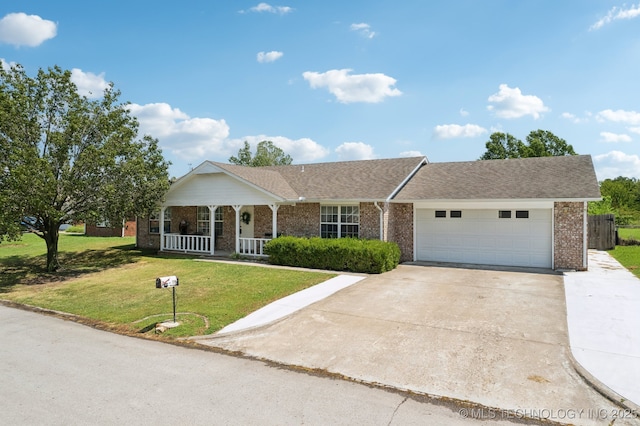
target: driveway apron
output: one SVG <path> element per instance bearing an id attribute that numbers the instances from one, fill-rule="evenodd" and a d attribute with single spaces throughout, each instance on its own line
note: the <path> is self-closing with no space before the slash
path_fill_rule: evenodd
<path id="1" fill-rule="evenodd" d="M 367 278 L 272 324 L 250 330 L 200 339 L 199 343 L 210 345 L 285 364 L 325 370 L 359 380 L 427 394 L 465 400 L 496 408 L 517 410 L 524 415 L 558 421 L 585 424 L 602 424 L 603 418 L 592 418 L 587 410 L 607 410 L 614 414 L 617 407 L 585 383 L 572 367 L 567 329 L 563 277 L 548 271 L 495 270 L 413 265 L 400 265 L 396 270 Z M 564 417 L 569 410 L 583 410 L 584 415 L 572 419 Z"/>

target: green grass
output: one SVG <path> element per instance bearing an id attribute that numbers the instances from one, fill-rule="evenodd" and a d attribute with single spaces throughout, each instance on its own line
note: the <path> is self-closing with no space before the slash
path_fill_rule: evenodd
<path id="1" fill-rule="evenodd" d="M 618 228 L 618 234 L 620 238 L 629 239 L 633 239 L 640 240 L 640 228 Z"/>
<path id="2" fill-rule="evenodd" d="M 615 250 L 609 250 L 608 253 L 613 257 L 621 264 L 635 275 L 640 278 L 640 246 L 616 246 Z"/>
<path id="3" fill-rule="evenodd" d="M 330 274 L 260 267 L 249 263 L 233 264 L 200 261 L 195 257 L 161 255 L 135 250 L 133 238 L 105 238 L 60 234 L 59 255 L 63 268 L 57 275 L 44 272 L 46 253 L 44 242 L 33 234 L 26 234 L 22 241 L 0 243 L 0 299 L 74 314 L 99 322 L 128 333 L 151 331 L 155 323 L 172 319 L 172 295 L 170 289 L 155 289 L 155 277 L 177 274 L 181 284 L 176 288 L 178 320 L 182 325 L 163 334 L 170 337 L 210 334 L 273 301 L 336 276 Z"/>

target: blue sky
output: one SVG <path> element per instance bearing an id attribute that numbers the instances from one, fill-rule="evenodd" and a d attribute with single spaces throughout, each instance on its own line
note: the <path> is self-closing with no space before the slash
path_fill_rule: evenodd
<path id="1" fill-rule="evenodd" d="M 247 141 L 271 140 L 300 163 L 426 155 L 431 162 L 478 160 L 492 131 L 503 131 L 523 140 L 531 130 L 546 129 L 571 143 L 578 154 L 592 154 L 599 180 L 621 176 L 640 178 L 640 4 L 606 0 L 487 0 L 407 1 L 373 0 L 296 0 L 261 3 L 257 1 L 176 1 L 116 0 L 106 2 L 32 0 L 0 4 L 0 61 L 22 64 L 30 75 L 55 65 L 72 70 L 80 92 L 94 97 L 111 81 L 139 119 L 141 131 L 159 139 L 172 176 L 180 176 L 205 160 L 226 161 Z"/>

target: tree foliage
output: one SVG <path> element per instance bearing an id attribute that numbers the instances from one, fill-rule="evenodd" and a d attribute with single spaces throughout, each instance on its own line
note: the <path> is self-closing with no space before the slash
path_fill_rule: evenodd
<path id="1" fill-rule="evenodd" d="M 233 164 L 255 167 L 277 165 L 290 165 L 293 161 L 292 157 L 287 154 L 280 148 L 274 145 L 272 141 L 262 141 L 258 143 L 255 155 L 251 153 L 251 148 L 249 143 L 245 140 L 244 147 L 240 149 L 237 156 L 230 157 L 228 161 Z"/>
<path id="2" fill-rule="evenodd" d="M 61 224 L 78 220 L 93 222 L 103 220 L 119 225 L 127 217 L 150 212 L 168 188 L 167 165 L 158 146 L 158 141 L 147 135 L 138 139 L 138 124 L 127 108 L 127 104 L 119 101 L 120 93 L 110 84 L 101 97 L 92 100 L 80 95 L 71 79 L 71 73 L 58 67 L 38 71 L 36 77 L 29 77 L 20 65 L 5 70 L 0 63 L 0 201 L 3 207 L 0 217 L 0 238 L 19 238 L 19 223 L 24 220 L 30 228 L 47 242 L 47 271 L 58 270 L 58 229 Z"/>
<path id="3" fill-rule="evenodd" d="M 640 221 L 640 180 L 635 178 L 629 178 L 620 176 L 613 179 L 606 179 L 600 182 L 600 189 L 603 200 L 597 203 L 589 202 L 589 214 L 601 214 L 610 213 L 615 214 L 617 224 L 623 225 Z M 598 209 L 598 213 L 594 212 Z"/>
<path id="4" fill-rule="evenodd" d="M 481 160 L 536 157 L 554 156 L 577 155 L 572 146 L 563 139 L 558 137 L 549 131 L 541 130 L 536 130 L 530 132 L 526 139 L 526 143 L 507 133 L 495 132 L 490 135 L 490 139 L 486 144 L 486 151 L 480 158 Z"/>

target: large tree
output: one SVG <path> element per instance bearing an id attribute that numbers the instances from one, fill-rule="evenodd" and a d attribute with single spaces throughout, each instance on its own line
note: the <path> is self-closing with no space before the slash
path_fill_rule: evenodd
<path id="1" fill-rule="evenodd" d="M 35 77 L 29 77 L 19 64 L 6 69 L 0 63 L 0 201 L 3 207 L 0 216 L 0 238 L 19 238 L 19 225 L 21 221 L 45 241 L 47 248 L 47 271 L 54 271 L 59 268 L 58 255 L 59 228 L 61 224 L 78 220 L 91 222 L 105 220 L 118 225 L 127 217 L 150 212 L 169 187 L 167 170 L 169 165 L 163 157 L 157 141 L 150 136 L 138 137 L 138 122 L 130 113 L 126 104 L 119 101 L 120 92 L 110 84 L 98 98 L 92 99 L 80 95 L 71 78 L 71 72 L 56 66 L 45 71 L 40 69 Z"/>
<path id="2" fill-rule="evenodd" d="M 249 143 L 245 140 L 244 147 L 240 149 L 237 156 L 230 157 L 228 161 L 233 164 L 255 167 L 277 165 L 290 165 L 293 161 L 291 156 L 287 154 L 280 148 L 274 145 L 272 141 L 262 141 L 258 143 L 255 155 L 251 153 L 251 148 Z"/>
<path id="3" fill-rule="evenodd" d="M 555 156 L 576 155 L 576 153 L 571 145 L 551 132 L 543 130 L 536 130 L 530 132 L 526 139 L 526 144 L 508 133 L 496 132 L 490 135 L 490 140 L 485 144 L 487 151 L 479 158 L 482 160 L 497 159 Z"/>

